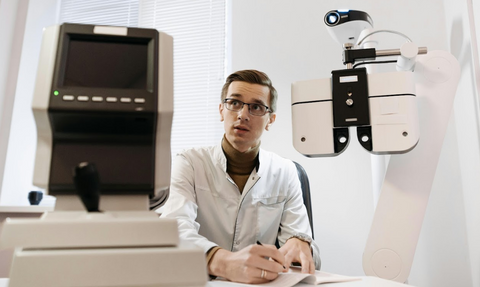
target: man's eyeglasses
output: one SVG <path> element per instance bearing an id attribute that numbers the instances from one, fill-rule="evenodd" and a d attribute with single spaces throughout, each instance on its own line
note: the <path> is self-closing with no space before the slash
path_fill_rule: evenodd
<path id="1" fill-rule="evenodd" d="M 232 111 L 237 112 L 242 110 L 244 105 L 248 105 L 248 110 L 251 115 L 258 116 L 262 116 L 271 111 L 269 107 L 265 105 L 257 103 L 245 103 L 239 100 L 234 99 L 230 98 L 227 98 L 223 100 L 224 105 L 228 110 Z"/>

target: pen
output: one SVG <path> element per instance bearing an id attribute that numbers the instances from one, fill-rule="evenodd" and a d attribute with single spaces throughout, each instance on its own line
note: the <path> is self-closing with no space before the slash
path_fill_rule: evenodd
<path id="1" fill-rule="evenodd" d="M 257 245 L 263 246 L 263 244 L 259 241 L 258 240 L 256 241 Z M 271 259 L 280 264 L 282 264 L 273 258 Z M 287 268 L 283 265 L 281 266 L 285 269 Z"/>

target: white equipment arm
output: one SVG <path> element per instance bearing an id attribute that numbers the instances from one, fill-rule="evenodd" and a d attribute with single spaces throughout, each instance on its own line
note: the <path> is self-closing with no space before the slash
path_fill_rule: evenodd
<path id="1" fill-rule="evenodd" d="M 420 139 L 416 147 L 407 154 L 399 155 L 392 155 L 388 167 L 363 257 L 363 267 L 366 274 L 405 283 L 409 275 L 425 212 L 451 112 L 460 74 L 460 67 L 457 61 L 450 53 L 443 51 L 433 51 L 423 56 L 418 56 L 415 71 L 416 90 L 418 99 L 420 131 Z"/>

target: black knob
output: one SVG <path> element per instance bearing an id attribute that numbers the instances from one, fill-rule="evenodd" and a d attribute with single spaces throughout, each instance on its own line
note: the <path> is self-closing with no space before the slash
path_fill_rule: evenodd
<path id="1" fill-rule="evenodd" d="M 73 177 L 74 182 L 78 195 L 82 201 L 86 209 L 90 212 L 98 212 L 99 203 L 100 197 L 100 181 L 98 172 L 94 164 L 86 162 L 82 162 L 75 167 Z"/>
<path id="2" fill-rule="evenodd" d="M 43 193 L 39 191 L 30 191 L 28 195 L 28 199 L 31 205 L 38 205 L 41 201 L 43 197 Z"/>

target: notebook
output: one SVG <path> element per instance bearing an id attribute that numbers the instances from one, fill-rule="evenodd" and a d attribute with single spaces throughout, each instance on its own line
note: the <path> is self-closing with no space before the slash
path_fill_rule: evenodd
<path id="1" fill-rule="evenodd" d="M 287 273 L 279 273 L 279 276 L 274 280 L 266 283 L 260 284 L 248 284 L 229 282 L 223 282 L 233 286 L 273 286 L 290 287 L 296 284 L 301 282 L 306 284 L 317 285 L 325 283 L 345 282 L 350 281 L 361 280 L 361 278 L 341 275 L 320 271 L 316 271 L 315 274 L 307 274 L 301 273 L 301 268 L 297 267 L 291 267 Z"/>

